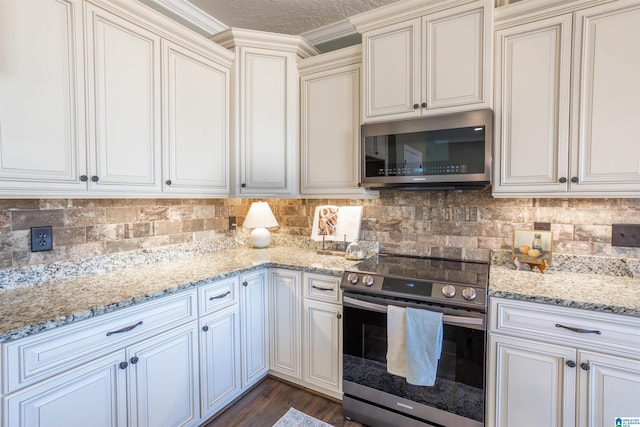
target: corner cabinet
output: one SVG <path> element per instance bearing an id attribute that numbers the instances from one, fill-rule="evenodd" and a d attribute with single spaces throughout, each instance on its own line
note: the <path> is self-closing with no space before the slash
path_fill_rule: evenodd
<path id="1" fill-rule="evenodd" d="M 487 425 L 498 427 L 518 426 L 527 427 L 541 426 L 558 427 L 573 425 L 588 427 L 612 426 L 616 417 L 634 416 L 637 410 L 640 393 L 640 319 L 621 315 L 597 313 L 591 311 L 533 303 L 491 298 L 487 379 Z"/>
<path id="2" fill-rule="evenodd" d="M 299 61 L 301 108 L 301 195 L 308 197 L 340 197 L 361 196 L 367 193 L 360 185 L 360 112 L 361 46 L 353 46 Z"/>
<path id="3" fill-rule="evenodd" d="M 640 36 L 640 3 L 636 0 L 620 0 L 584 9 L 584 2 L 527 13 L 526 4 L 516 4 L 499 8 L 496 13 L 496 94 L 493 196 L 499 197 L 640 197 L 640 142 L 628 136 L 636 133 L 634 118 L 640 116 L 640 81 L 634 73 L 640 66 L 640 53 L 635 42 Z"/>
<path id="4" fill-rule="evenodd" d="M 253 196 L 278 196 L 297 195 L 299 191 L 298 179 L 299 175 L 299 98 L 297 60 L 318 53 L 315 49 L 299 37 L 232 28 L 211 36 L 211 40 L 235 52 L 234 91 L 235 106 L 233 114 L 233 135 L 234 147 L 233 176 L 234 180 L 233 189 L 234 194 Z"/>
<path id="5" fill-rule="evenodd" d="M 428 2 L 413 0 L 407 0 L 349 18 L 350 22 L 363 34 L 363 91 L 362 96 L 363 122 L 386 121 L 491 107 L 491 87 L 492 27 L 493 5 L 490 0 L 458 1 L 454 3 L 442 1 Z"/>
<path id="6" fill-rule="evenodd" d="M 184 28 L 140 3 L 126 0 L 36 0 L 32 1 L 6 0 L 0 3 L 0 36 L 12 46 L 0 52 L 0 60 L 8 65 L 0 77 L 0 197 L 100 197 L 227 196 L 229 192 L 229 106 L 230 72 L 233 54 Z"/>

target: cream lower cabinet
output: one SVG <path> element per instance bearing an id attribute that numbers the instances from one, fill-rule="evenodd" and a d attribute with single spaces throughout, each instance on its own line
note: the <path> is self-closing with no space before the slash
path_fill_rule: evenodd
<path id="1" fill-rule="evenodd" d="M 634 71 L 640 67 L 640 52 L 637 48 L 640 24 L 640 3 L 636 0 L 612 1 L 592 8 L 584 8 L 585 1 L 550 10 L 537 10 L 527 14 L 526 4 L 509 6 L 496 10 L 496 59 L 495 134 L 493 195 L 498 197 L 638 197 L 640 191 L 640 141 L 628 136 L 636 133 L 634 118 L 640 116 L 640 81 Z"/>
<path id="2" fill-rule="evenodd" d="M 509 300 L 491 299 L 487 393 L 487 426 L 503 427 L 512 426 L 573 426 L 598 427 L 613 425 L 616 417 L 636 417 L 640 392 L 640 319 L 630 317 Z"/>
<path id="3" fill-rule="evenodd" d="M 218 281 L 199 287 L 200 325 L 201 414 L 203 419 L 212 415 L 234 399 L 242 392 L 241 375 L 241 347 L 239 291 L 238 276 Z"/>
<path id="4" fill-rule="evenodd" d="M 107 426 L 134 426 L 191 425 L 199 420 L 199 371 L 195 296 L 194 292 L 186 292 L 82 322 L 7 343 L 2 345 L 2 427 Z"/>
<path id="5" fill-rule="evenodd" d="M 267 374 L 269 369 L 269 345 L 268 288 L 268 274 L 266 268 L 252 272 L 243 274 L 239 278 L 240 286 L 241 346 L 242 387 L 245 388 L 257 382 Z"/>
<path id="6" fill-rule="evenodd" d="M 403 119 L 473 109 L 487 108 L 491 106 L 491 44 L 493 3 L 488 0 L 458 2 L 454 7 L 446 2 L 432 2 L 406 1 L 349 18 L 350 22 L 363 34 L 363 122 L 370 122 Z"/>
<path id="7" fill-rule="evenodd" d="M 280 269 L 271 269 L 270 274 L 270 342 L 271 354 L 270 373 L 275 376 L 314 390 L 337 399 L 342 399 L 342 308 L 340 298 L 339 277 Z"/>

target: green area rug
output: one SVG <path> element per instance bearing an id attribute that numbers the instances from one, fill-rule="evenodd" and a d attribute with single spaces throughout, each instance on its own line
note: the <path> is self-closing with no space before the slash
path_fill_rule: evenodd
<path id="1" fill-rule="evenodd" d="M 307 415 L 293 408 L 290 408 L 287 413 L 278 420 L 272 427 L 334 427 L 329 424 Z"/>

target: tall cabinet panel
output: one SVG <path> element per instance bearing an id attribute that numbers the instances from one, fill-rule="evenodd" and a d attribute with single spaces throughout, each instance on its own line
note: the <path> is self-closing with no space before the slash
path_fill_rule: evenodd
<path id="1" fill-rule="evenodd" d="M 269 367 L 269 355 L 268 302 L 267 270 L 258 270 L 260 271 L 243 274 L 240 278 L 240 291 L 241 332 L 242 338 L 241 353 L 242 361 L 242 387 L 246 388 L 256 382 L 267 374 Z"/>
<path id="2" fill-rule="evenodd" d="M 111 186 L 119 191 L 128 186 L 135 192 L 156 191 L 161 190 L 160 173 L 161 162 L 160 145 L 160 37 L 119 17 L 97 8 L 86 5 L 86 37 L 88 64 L 89 131 L 91 168 L 91 187 L 107 192 Z"/>
<path id="3" fill-rule="evenodd" d="M 82 2 L 74 0 L 33 0 L 29 1 L 0 1 L 0 179 L 3 189 L 18 194 L 23 190 L 38 189 L 44 182 L 50 190 L 67 190 L 84 191 L 88 186 L 79 177 L 86 173 L 84 122 L 84 92 L 82 38 Z"/>
<path id="4" fill-rule="evenodd" d="M 570 187 L 571 191 L 585 192 L 602 191 L 631 191 L 640 196 L 640 139 L 637 135 L 637 121 L 640 115 L 640 50 L 637 45 L 640 38 L 640 2 L 632 0 L 615 2 L 576 13 L 575 37 L 580 43 L 575 49 L 574 65 L 576 69 L 573 89 L 574 103 L 580 102 L 573 115 L 573 138 L 581 142 L 573 159 L 573 170 L 577 171 L 578 182 Z"/>
<path id="5" fill-rule="evenodd" d="M 215 58 L 204 56 L 170 42 L 164 42 L 163 47 L 164 76 L 168 80 L 163 87 L 165 91 L 164 102 L 164 133 L 165 155 L 164 190 L 168 192 L 190 192 L 215 195 L 229 193 L 229 130 L 229 69 L 215 62 Z"/>
<path id="6" fill-rule="evenodd" d="M 559 182 L 559 177 L 568 177 L 569 115 L 570 65 L 571 51 L 571 15 L 564 15 L 542 21 L 503 30 L 496 32 L 496 70 L 502 76 L 501 83 L 496 85 L 496 102 L 495 129 L 496 141 L 503 141 L 495 144 L 495 163 L 500 165 L 494 169 L 494 191 L 535 191 L 542 188 L 552 192 L 566 192 L 566 184 Z"/>

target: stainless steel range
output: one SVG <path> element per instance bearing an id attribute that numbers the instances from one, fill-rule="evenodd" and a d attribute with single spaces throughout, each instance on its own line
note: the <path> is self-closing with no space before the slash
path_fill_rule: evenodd
<path id="1" fill-rule="evenodd" d="M 487 263 L 481 263 L 386 254 L 382 254 L 355 265 L 343 274 L 342 281 L 344 315 L 343 332 L 343 412 L 345 417 L 375 427 L 419 426 L 476 427 L 484 426 L 486 309 L 489 267 Z M 418 308 L 442 313 L 442 349 L 434 386 L 411 385 L 402 377 L 387 372 L 387 306 Z"/>

